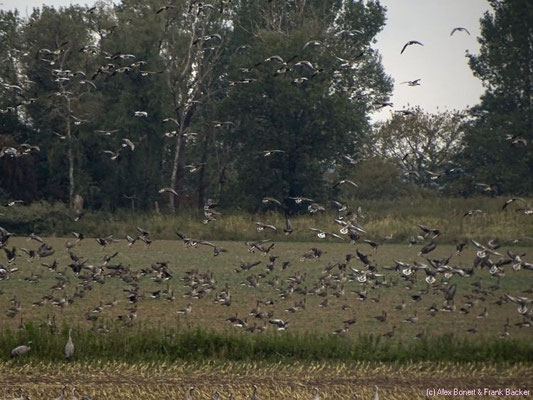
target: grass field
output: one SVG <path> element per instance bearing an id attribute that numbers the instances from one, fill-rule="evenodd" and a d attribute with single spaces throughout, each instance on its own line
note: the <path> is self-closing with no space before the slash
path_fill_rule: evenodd
<path id="1" fill-rule="evenodd" d="M 323 243 L 318 246 L 324 253 L 320 260 L 300 261 L 300 256 L 317 244 L 303 243 L 277 243 L 271 253 L 280 256 L 271 272 L 264 270 L 269 258 L 249 253 L 245 245 L 239 242 L 216 242 L 228 251 L 214 258 L 210 247 L 186 248 L 179 241 L 156 241 L 147 249 L 141 242 L 129 249 L 124 241 L 109 246 L 104 250 L 92 239 L 87 239 L 71 251 L 94 266 L 102 263 L 104 255 L 119 252 L 112 262 L 122 264 L 137 272 L 157 261 L 168 262 L 172 279 L 158 284 L 148 277 L 139 276 L 140 295 L 145 298 L 137 303 L 137 322 L 166 327 L 199 327 L 218 331 L 237 330 L 226 319 L 234 314 L 251 324 L 262 324 L 260 320 L 248 315 L 258 299 L 273 299 L 274 305 L 258 307 L 272 313 L 273 317 L 290 320 L 290 332 L 309 332 L 326 335 L 343 326 L 343 322 L 357 315 L 357 322 L 346 332 L 348 337 L 364 334 L 385 334 L 396 324 L 395 339 L 410 340 L 419 332 L 435 335 L 449 333 L 467 336 L 497 337 L 508 317 L 512 326 L 509 331 L 511 338 L 527 338 L 531 336 L 529 328 L 514 327 L 523 319 L 512 303 L 497 305 L 493 303 L 505 294 L 527 296 L 532 287 L 531 270 L 514 271 L 509 265 L 505 277 L 494 279 L 486 269 L 476 269 L 473 276 L 459 277 L 454 275 L 449 282 L 457 284 L 456 312 L 437 312 L 435 316 L 428 315 L 427 309 L 434 304 L 439 310 L 444 302 L 443 294 L 426 284 L 424 271 L 419 271 L 416 281 L 409 290 L 399 272 L 382 269 L 386 265 L 394 265 L 394 260 L 410 263 L 425 260 L 417 255 L 419 248 L 396 245 L 381 246 L 374 255 L 367 244 Z M 10 319 L 4 311 L 0 316 L 1 326 L 17 327 L 22 322 L 45 322 L 48 316 L 55 315 L 57 323 L 77 327 L 110 323 L 131 306 L 122 290 L 127 284 L 119 278 L 107 277 L 104 284 L 90 283 L 91 290 L 85 290 L 82 298 L 73 297 L 82 280 L 64 266 L 71 262 L 67 253 L 62 247 L 66 239 L 50 238 L 46 242 L 58 250 L 49 259 L 28 261 L 24 254 L 16 260 L 19 270 L 8 280 L 0 281 L 2 311 L 9 309 L 13 302 L 20 302 L 20 311 Z M 325 274 L 324 267 L 330 263 L 342 261 L 347 253 L 354 253 L 357 248 L 363 251 L 379 266 L 377 270 L 385 276 L 377 279 L 384 284 L 352 282 L 346 274 L 340 276 L 336 267 Z M 197 270 L 201 273 L 212 273 L 216 288 L 200 300 L 184 297 L 189 290 L 181 279 L 187 270 Z M 73 303 L 59 308 L 50 301 L 40 307 L 31 305 L 43 297 L 57 281 L 56 274 L 42 266 L 40 262 L 58 260 L 58 271 L 65 271 L 66 289 L 51 291 L 55 299 L 72 299 Z M 296 286 L 306 290 L 320 286 L 318 294 L 303 295 L 296 290 L 284 299 L 279 296 L 287 287 L 289 278 L 302 275 L 303 282 Z M 232 305 L 228 307 L 213 304 L 214 294 L 227 286 L 232 292 Z M 473 250 L 467 249 L 449 264 L 467 267 L 472 266 Z M 431 254 L 432 258 L 442 258 L 456 252 L 451 246 L 441 245 Z M 262 263 L 246 272 L 236 273 L 234 269 L 242 262 L 257 261 Z M 150 298 L 151 292 L 167 289 L 167 284 L 175 299 L 168 301 L 162 293 L 159 299 Z M 16 247 L 36 247 L 20 237 L 9 242 Z M 292 314 L 284 310 L 305 299 L 305 308 Z M 468 315 L 458 312 L 468 300 L 474 305 Z M 192 308 L 191 314 L 179 315 L 175 311 L 185 308 L 189 302 Z M 98 313 L 91 312 L 95 307 L 115 301 L 116 305 L 105 307 Z M 375 319 L 384 310 L 389 315 L 384 324 Z M 419 320 L 414 323 L 402 322 L 416 312 Z M 362 263 L 351 259 L 349 266 L 361 269 Z M 401 304 L 403 299 L 406 305 L 404 311 L 394 311 L 394 307 Z M 38 283 L 32 283 L 25 279 L 35 275 L 40 275 Z M 250 287 L 245 279 L 254 275 L 255 287 Z M 361 301 L 356 293 L 366 290 L 366 301 Z M 281 270 L 282 261 L 291 261 L 289 268 Z M 527 248 L 513 248 L 511 251 L 527 253 Z M 96 322 L 86 320 L 87 313 L 94 315 Z M 477 318 L 486 308 L 488 314 L 484 319 Z M 412 295 L 421 294 L 421 301 L 413 301 Z M 477 333 L 466 333 L 472 327 L 479 329 Z M 477 281 L 481 287 L 473 286 Z"/>
<path id="2" fill-rule="evenodd" d="M 70 250 L 86 263 L 78 276 L 67 265 L 73 262 L 64 244 L 73 238 L 44 237 L 44 241 L 56 250 L 50 257 L 31 260 L 20 248 L 37 249 L 41 244 L 22 237 L 12 237 L 7 248 L 17 247 L 17 259 L 9 264 L 6 255 L 0 254 L 0 264 L 19 269 L 0 282 L 0 384 L 9 399 L 24 393 L 34 399 L 57 398 L 63 384 L 95 399 L 184 399 L 190 384 L 195 386 L 195 399 L 211 399 L 218 390 L 224 398 L 245 399 L 256 383 L 261 399 L 313 399 L 313 387 L 318 387 L 323 399 L 371 399 L 377 384 L 383 399 L 424 399 L 428 388 L 493 388 L 533 389 L 531 329 L 523 322 L 532 320 L 529 310 L 521 315 L 513 302 L 496 303 L 506 295 L 530 297 L 533 289 L 532 271 L 503 266 L 504 276 L 493 277 L 487 268 L 474 268 L 472 277 L 454 275 L 447 280 L 441 273 L 433 285 L 426 284 L 424 271 L 417 271 L 411 281 L 402 278 L 402 272 L 384 268 L 397 262 L 429 262 L 418 254 L 424 242 L 411 247 L 404 244 L 383 244 L 375 253 L 367 243 L 303 242 L 277 242 L 269 255 L 278 256 L 271 271 L 266 268 L 270 258 L 249 252 L 244 242 L 220 241 L 214 242 L 228 251 L 214 257 L 212 247 L 186 248 L 180 240 L 156 240 L 148 247 L 139 241 L 130 248 L 124 239 L 103 248 L 92 238 L 86 238 Z M 440 243 L 428 257 L 438 260 L 453 255 L 450 266 L 472 269 L 476 248 L 471 244 L 458 256 L 454 246 Z M 346 254 L 355 254 L 357 250 L 367 254 L 380 276 L 360 283 L 354 270 L 366 270 L 364 264 L 353 257 L 342 272 L 337 265 L 327 271 L 326 266 L 345 261 Z M 199 299 L 187 295 L 192 286 L 182 279 L 187 275 L 209 277 L 209 291 Z M 128 272 L 117 275 L 106 266 L 98 280 L 88 272 L 104 264 L 104 256 L 119 252 L 107 265 L 122 264 Z M 116 318 L 132 313 L 132 305 L 123 289 L 137 282 L 136 319 L 121 321 Z M 150 265 L 166 261 L 172 278 L 158 283 Z M 70 327 L 76 348 L 74 360 L 67 363 L 62 355 Z M 454 299 L 455 311 L 444 311 L 444 291 L 454 284 L 458 286 Z M 32 349 L 20 358 L 9 360 L 10 349 L 32 341 Z M 507 249 L 520 254 L 525 263 L 532 248 L 505 246 L 498 250 L 505 259 Z M 227 307 L 212 302 L 223 290 L 231 291 L 232 304 Z M 315 246 L 324 251 L 319 259 L 301 261 L 301 256 Z M 278 331 L 267 321 L 274 318 L 291 321 L 286 331 Z M 235 272 L 241 262 L 262 261 L 248 271 Z M 250 314 L 252 307 L 271 314 L 262 320 Z M 244 327 L 235 327 L 226 319 L 235 315 L 244 321 Z M 305 306 L 292 313 L 285 310 L 305 300 Z M 59 267 L 53 271 L 41 265 L 56 260 Z M 509 396 L 475 396 L 461 398 L 517 398 Z M 374 319 L 384 311 L 388 312 L 385 323 Z M 265 327 L 266 331 L 246 332 L 246 328 Z M 260 299 L 272 299 L 273 305 L 257 304 Z M 334 330 L 349 327 L 342 335 L 333 335 Z M 177 314 L 190 303 L 191 313 Z M 356 317 L 356 324 L 348 325 L 343 322 Z M 404 300 L 404 310 L 395 310 Z M 151 298 L 155 291 L 160 291 L 158 298 Z M 50 289 L 63 281 L 62 288 Z M 282 270 L 283 261 L 291 264 Z"/>

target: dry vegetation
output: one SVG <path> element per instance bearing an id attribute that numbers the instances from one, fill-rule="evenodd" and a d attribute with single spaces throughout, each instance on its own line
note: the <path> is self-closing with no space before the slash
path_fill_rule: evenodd
<path id="1" fill-rule="evenodd" d="M 502 211 L 503 205 L 507 199 L 502 197 L 446 198 L 433 195 L 369 200 L 353 198 L 346 200 L 354 208 L 361 206 L 366 219 L 362 220 L 368 233 L 368 237 L 378 241 L 391 234 L 393 243 L 408 243 L 408 238 L 416 232 L 416 225 L 420 223 L 439 227 L 444 233 L 439 240 L 443 243 L 453 243 L 460 238 L 472 238 L 479 241 L 485 241 L 497 237 L 501 242 L 510 244 L 517 239 L 529 246 L 533 241 L 523 238 L 533 231 L 533 216 L 516 211 L 522 206 L 512 205 Z M 123 209 L 113 213 L 102 211 L 85 213 L 81 220 L 74 222 L 72 213 L 60 202 L 52 205 L 43 202 L 14 208 L 0 207 L 0 225 L 15 233 L 34 232 L 43 235 L 68 236 L 73 230 L 83 232 L 89 237 L 104 236 L 112 232 L 118 237 L 123 237 L 140 225 L 149 230 L 154 239 L 174 239 L 176 227 L 192 236 L 208 240 L 258 240 L 264 236 L 257 233 L 253 222 L 259 220 L 282 228 L 285 223 L 284 217 L 269 207 L 262 207 L 256 215 L 234 210 L 224 211 L 216 223 L 202 224 L 203 214 L 196 210 L 183 210 L 175 215 L 153 213 L 132 213 Z M 328 203 L 328 212 L 313 216 L 303 215 L 294 218 L 295 233 L 288 237 L 279 232 L 270 235 L 277 241 L 319 241 L 308 229 L 313 226 L 334 230 L 339 227 L 332 222 L 336 217 Z M 480 209 L 484 213 L 471 217 L 463 218 L 466 211 Z M 532 199 L 525 199 L 528 204 L 533 203 Z"/>
<path id="2" fill-rule="evenodd" d="M 170 364 L 150 363 L 125 364 L 112 363 L 86 364 L 74 363 L 60 366 L 40 363 L 22 366 L 14 366 L 10 364 L 0 364 L 0 385 L 8 394 L 13 396 L 22 392 L 34 399 L 57 398 L 63 384 L 68 385 L 68 393 L 74 385 L 80 394 L 90 394 L 93 399 L 184 399 L 191 384 L 195 386 L 195 399 L 212 399 L 217 390 L 225 400 L 232 393 L 235 399 L 242 399 L 251 394 L 253 384 L 258 385 L 258 395 L 264 399 L 292 399 L 297 400 L 312 399 L 312 387 L 318 387 L 323 399 L 353 399 L 356 393 L 359 399 L 373 399 L 374 385 L 379 385 L 380 398 L 390 400 L 404 400 L 423 399 L 427 388 L 465 389 L 478 388 L 510 388 L 533 389 L 533 370 L 529 364 L 500 365 L 471 363 L 465 364 L 439 363 L 418 363 L 401 365 L 374 363 L 352 363 L 348 364 L 300 363 L 285 364 L 209 362 L 198 364 Z M 490 396 L 462 397 L 484 399 Z M 500 396 L 499 400 L 512 397 Z M 438 395 L 435 399 L 444 399 Z"/>

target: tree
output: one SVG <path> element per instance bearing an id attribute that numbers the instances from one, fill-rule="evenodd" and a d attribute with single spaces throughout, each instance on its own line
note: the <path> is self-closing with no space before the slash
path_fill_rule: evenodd
<path id="1" fill-rule="evenodd" d="M 26 143 L 27 139 L 31 136 L 32 130 L 21 121 L 25 105 L 35 101 L 26 92 L 30 84 L 22 73 L 18 60 L 25 55 L 21 39 L 21 20 L 16 12 L 6 12 L 0 11 L 0 143 L 0 150 L 8 147 L 17 149 L 17 156 L 9 155 L 0 156 L 0 188 L 8 197 L 31 202 L 36 196 L 37 191 L 36 176 L 34 171 L 35 157 L 35 151 L 21 156 L 24 152 L 20 145 Z"/>
<path id="2" fill-rule="evenodd" d="M 46 157 L 47 167 L 54 169 L 48 173 L 51 180 L 57 180 L 57 197 L 66 198 L 71 206 L 81 178 L 81 161 L 84 148 L 81 142 L 83 133 L 92 122 L 93 114 L 97 114 L 98 106 L 97 95 L 93 94 L 94 85 L 87 77 L 88 72 L 95 67 L 80 49 L 93 42 L 84 19 L 84 8 L 71 6 L 57 10 L 51 7 L 43 6 L 42 10 L 35 9 L 23 30 L 23 40 L 28 56 L 20 59 L 24 74 L 32 83 L 28 90 L 37 100 L 27 106 L 28 117 L 27 122 L 40 134 L 34 140 L 40 145 Z M 67 180 L 67 196 L 63 195 L 63 180 Z"/>
<path id="3" fill-rule="evenodd" d="M 533 174 L 533 4 L 527 0 L 509 0 L 505 1 L 489 0 L 493 12 L 487 12 L 481 20 L 481 35 L 478 39 L 481 46 L 479 55 L 468 54 L 469 63 L 474 75 L 481 79 L 486 90 L 481 99 L 481 103 L 470 110 L 472 118 L 468 123 L 464 140 L 465 148 L 460 159 L 472 177 L 472 182 L 481 182 L 495 187 L 499 193 L 520 194 L 533 193 L 533 180 L 524 178 Z"/>
<path id="4" fill-rule="evenodd" d="M 382 28 L 385 18 L 384 10 L 377 2 L 303 1 L 265 3 L 251 2 L 241 8 L 236 18 L 232 55 L 227 61 L 230 86 L 227 98 L 220 104 L 219 113 L 234 123 L 234 130 L 221 138 L 221 147 L 231 149 L 230 158 L 222 169 L 231 180 L 225 199 L 225 203 L 237 203 L 249 209 L 256 208 L 263 196 L 272 196 L 280 199 L 301 195 L 324 201 L 328 195 L 328 183 L 324 176 L 327 169 L 342 169 L 344 155 L 358 158 L 359 144 L 369 130 L 367 115 L 375 103 L 385 100 L 392 89 L 390 80 L 383 72 L 379 55 L 371 47 L 373 38 Z M 266 150 L 280 150 L 269 156 Z M 287 206 L 294 209 L 294 202 L 287 202 Z"/>
<path id="5" fill-rule="evenodd" d="M 388 121 L 377 124 L 368 146 L 371 155 L 393 160 L 402 171 L 402 175 L 406 180 L 425 187 L 443 187 L 443 183 L 453 177 L 457 177 L 460 171 L 454 161 L 462 146 L 463 126 L 464 116 L 461 112 L 443 112 L 436 114 L 425 113 L 421 108 L 414 108 L 408 116 L 397 113 Z"/>

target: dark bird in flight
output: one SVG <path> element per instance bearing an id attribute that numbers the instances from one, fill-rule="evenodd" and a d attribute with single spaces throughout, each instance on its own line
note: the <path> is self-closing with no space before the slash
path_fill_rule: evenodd
<path id="1" fill-rule="evenodd" d="M 421 79 L 414 79 L 416 80 L 401 82 L 401 84 L 406 84 L 406 83 L 410 86 L 419 86 L 420 84 Z"/>
<path id="2" fill-rule="evenodd" d="M 159 14 L 164 11 L 168 11 L 167 10 L 175 8 L 175 6 L 171 5 L 168 5 L 164 6 L 160 8 L 156 11 L 156 14 Z"/>
<path id="3" fill-rule="evenodd" d="M 403 47 L 401 51 L 401 54 L 403 54 L 403 53 L 408 46 L 413 45 L 419 45 L 423 46 L 424 45 L 420 42 L 415 40 L 410 40 L 412 41 L 408 41 Z"/>
<path id="4" fill-rule="evenodd" d="M 451 36 L 457 31 L 466 32 L 469 36 L 470 34 L 470 33 L 466 28 L 462 27 L 457 27 L 455 28 L 451 31 L 450 36 Z"/>

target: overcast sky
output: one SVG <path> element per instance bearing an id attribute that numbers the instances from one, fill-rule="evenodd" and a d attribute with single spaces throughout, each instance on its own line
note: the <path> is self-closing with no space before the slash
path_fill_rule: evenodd
<path id="1" fill-rule="evenodd" d="M 377 47 L 382 54 L 385 71 L 396 81 L 392 99 L 395 110 L 418 105 L 428 111 L 434 112 L 440 109 L 461 109 L 477 104 L 483 89 L 480 81 L 472 75 L 465 56 L 466 49 L 476 54 L 479 48 L 476 38 L 479 34 L 479 20 L 489 8 L 487 0 L 381 0 L 382 4 L 387 7 L 387 23 L 384 29 L 377 37 Z M 0 9 L 12 9 L 17 7 L 23 15 L 44 3 L 51 6 L 67 6 L 72 3 L 92 5 L 95 1 L 91 0 L 40 0 L 0 0 Z M 388 108 L 374 116 L 374 120 L 387 119 L 391 114 L 392 109 Z M 424 46 L 410 46 L 400 55 L 403 45 L 410 40 L 420 41 Z M 463 32 L 457 32 L 450 38 L 450 32 L 455 27 L 465 27 L 470 31 L 471 36 Z M 421 86 L 411 87 L 400 82 L 421 79 Z"/>

